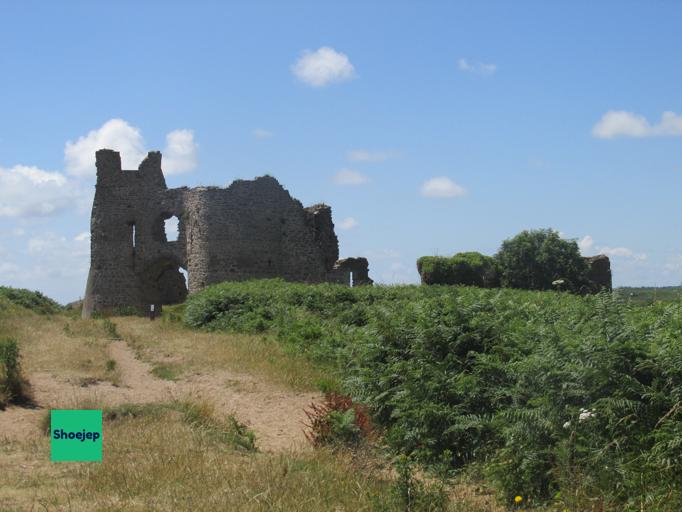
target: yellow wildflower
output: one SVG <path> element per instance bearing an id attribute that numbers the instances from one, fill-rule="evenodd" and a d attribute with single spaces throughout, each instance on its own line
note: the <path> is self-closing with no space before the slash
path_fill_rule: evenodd
<path id="1" fill-rule="evenodd" d="M 518 495 L 514 498 L 514 502 L 518 504 L 519 503 L 523 500 L 522 496 L 518 496 Z"/>

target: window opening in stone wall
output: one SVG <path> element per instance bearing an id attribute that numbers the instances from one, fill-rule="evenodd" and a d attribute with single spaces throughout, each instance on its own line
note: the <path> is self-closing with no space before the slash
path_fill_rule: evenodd
<path id="1" fill-rule="evenodd" d="M 181 267 L 179 269 L 180 272 L 183 276 L 185 281 L 185 285 L 186 289 L 189 289 L 189 280 L 188 271 Z"/>
<path id="2" fill-rule="evenodd" d="M 164 220 L 164 228 L 166 236 L 166 240 L 169 242 L 178 241 L 178 232 L 179 220 L 177 216 L 173 216 Z"/>
<path id="3" fill-rule="evenodd" d="M 132 247 L 135 248 L 136 244 L 136 226 L 134 222 L 130 224 L 131 228 L 131 233 Z"/>
<path id="4" fill-rule="evenodd" d="M 353 287 L 354 285 L 354 275 L 352 271 L 350 273 L 350 287 Z"/>

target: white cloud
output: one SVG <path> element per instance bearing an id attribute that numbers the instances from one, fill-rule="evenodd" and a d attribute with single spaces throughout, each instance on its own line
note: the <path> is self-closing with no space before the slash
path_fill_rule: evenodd
<path id="1" fill-rule="evenodd" d="M 259 139 L 264 139 L 272 137 L 274 135 L 271 131 L 261 128 L 257 128 L 252 131 L 253 136 Z"/>
<path id="2" fill-rule="evenodd" d="M 127 121 L 120 119 L 110 119 L 99 128 L 91 131 L 86 135 L 79 137 L 75 142 L 67 140 L 64 150 L 66 168 L 69 173 L 76 176 L 87 176 L 95 174 L 95 152 L 100 149 L 111 149 L 117 151 L 121 154 L 122 168 L 128 170 L 136 170 L 147 154 L 144 139 L 139 129 L 130 125 Z M 163 152 L 162 166 L 165 174 L 172 175 L 193 170 L 197 164 L 197 147 L 192 130 L 179 129 L 169 132 L 166 136 L 166 146 Z"/>
<path id="3" fill-rule="evenodd" d="M 66 166 L 69 173 L 78 176 L 85 176 L 95 174 L 95 152 L 100 149 L 111 149 L 121 153 L 122 165 L 123 169 L 137 169 L 140 163 L 146 155 L 143 138 L 139 129 L 132 126 L 122 119 L 111 119 L 97 129 L 90 131 L 87 135 L 79 137 L 75 142 L 67 141 L 64 150 Z"/>
<path id="4" fill-rule="evenodd" d="M 621 247 L 597 246 L 592 236 L 587 235 L 578 241 L 578 245 L 582 255 L 587 256 L 602 254 L 612 257 L 628 259 L 640 262 L 649 259 L 646 253 L 638 253 L 629 248 Z"/>
<path id="5" fill-rule="evenodd" d="M 334 82 L 338 82 L 351 79 L 354 75 L 354 68 L 346 55 L 335 50 L 329 47 L 322 47 L 314 52 L 305 50 L 300 58 L 291 68 L 292 71 L 297 78 L 308 85 L 315 87 L 320 87 Z"/>
<path id="6" fill-rule="evenodd" d="M 17 165 L 10 168 L 0 168 L 0 217 L 32 217 L 47 216 L 66 209 L 81 202 L 86 194 L 78 183 L 58 172 L 49 172 L 30 166 Z"/>
<path id="7" fill-rule="evenodd" d="M 387 160 L 398 157 L 399 153 L 395 151 L 371 151 L 362 149 L 350 150 L 347 156 L 350 161 L 363 162 L 378 162 Z"/>
<path id="8" fill-rule="evenodd" d="M 644 117 L 631 112 L 623 111 L 609 111 L 598 121 L 592 129 L 592 133 L 593 137 L 610 139 L 621 136 L 626 137 L 682 136 L 682 117 L 671 111 L 664 112 L 658 124 L 650 124 L 648 120 Z"/>
<path id="9" fill-rule="evenodd" d="M 24 236 L 26 232 L 25 231 L 23 228 L 15 228 L 12 230 L 12 234 L 15 236 L 19 237 Z"/>
<path id="10" fill-rule="evenodd" d="M 30 238 L 28 242 L 28 252 L 32 254 L 48 252 L 52 251 L 57 246 L 63 246 L 67 243 L 67 239 L 62 235 L 57 235 L 53 233 L 49 233 L 45 235 Z"/>
<path id="11" fill-rule="evenodd" d="M 458 66 L 461 71 L 474 74 L 483 75 L 491 75 L 495 73 L 497 68 L 495 64 L 490 63 L 474 62 L 470 62 L 464 58 L 460 58 L 458 61 Z"/>
<path id="12" fill-rule="evenodd" d="M 582 239 L 578 241 L 578 246 L 582 254 L 585 255 L 591 250 L 594 244 L 594 240 L 593 239 L 590 235 L 585 235 Z"/>
<path id="13" fill-rule="evenodd" d="M 339 222 L 338 225 L 339 229 L 346 231 L 346 230 L 350 230 L 358 226 L 358 221 L 352 217 L 347 217 Z"/>
<path id="14" fill-rule="evenodd" d="M 649 257 L 643 253 L 636 253 L 632 250 L 628 248 L 624 247 L 616 247 L 612 248 L 607 246 L 598 247 L 598 251 L 600 254 L 604 254 L 611 257 L 621 257 L 631 259 L 638 261 L 644 261 Z"/>
<path id="15" fill-rule="evenodd" d="M 3 283 L 7 283 L 11 280 L 21 278 L 24 276 L 24 273 L 20 267 L 13 262 L 1 261 L 0 264 L 0 273 L 3 277 Z"/>
<path id="16" fill-rule="evenodd" d="M 38 290 L 62 302 L 70 301 L 83 294 L 90 261 L 89 233 L 82 233 L 74 236 L 49 231 L 29 234 L 23 243 L 13 243 L 12 254 L 3 254 L 0 263 L 0 272 L 7 285 Z"/>
<path id="17" fill-rule="evenodd" d="M 41 278 L 81 278 L 84 285 L 90 262 L 90 248 L 89 237 L 82 237 L 78 235 L 72 239 L 53 232 L 48 232 L 30 238 L 27 245 L 28 253 L 38 262 L 32 266 L 23 268 L 23 279 L 32 280 L 37 280 Z"/>
<path id="18" fill-rule="evenodd" d="M 384 267 L 384 269 L 379 275 L 379 281 L 388 284 L 405 284 L 418 282 L 416 279 L 417 275 L 416 270 L 412 267 L 408 267 L 401 261 L 392 261 L 388 267 Z"/>
<path id="19" fill-rule="evenodd" d="M 364 251 L 363 256 L 371 260 L 387 260 L 400 258 L 401 254 L 397 250 L 391 249 L 383 249 L 379 250 Z"/>
<path id="20" fill-rule="evenodd" d="M 466 194 L 466 190 L 462 187 L 447 177 L 435 177 L 425 181 L 421 188 L 421 194 L 426 197 L 443 198 L 453 198 L 462 196 Z"/>
<path id="21" fill-rule="evenodd" d="M 198 146 L 194 139 L 193 131 L 185 129 L 180 129 L 168 133 L 166 137 L 166 146 L 163 153 L 162 164 L 162 168 L 165 175 L 174 175 L 194 170 L 197 165 L 197 152 Z"/>
<path id="22" fill-rule="evenodd" d="M 345 186 L 355 186 L 365 184 L 369 182 L 369 178 L 365 175 L 357 171 L 350 169 L 340 169 L 335 175 L 333 179 L 334 183 L 338 185 Z"/>
<path id="23" fill-rule="evenodd" d="M 682 270 L 682 254 L 675 254 L 667 257 L 664 267 L 665 271 L 669 273 L 672 272 L 676 272 Z"/>

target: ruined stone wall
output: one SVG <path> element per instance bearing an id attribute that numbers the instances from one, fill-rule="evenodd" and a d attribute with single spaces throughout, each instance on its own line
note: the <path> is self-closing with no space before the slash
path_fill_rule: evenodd
<path id="1" fill-rule="evenodd" d="M 588 266 L 587 278 L 589 281 L 588 292 L 595 293 L 605 289 L 605 290 L 612 291 L 612 276 L 610 264 L 610 259 L 604 254 L 590 257 L 583 257 Z"/>
<path id="2" fill-rule="evenodd" d="M 278 277 L 293 281 L 316 282 L 345 282 L 334 267 L 338 258 L 338 243 L 329 206 L 317 205 L 304 209 L 274 178 L 267 176 L 250 181 L 238 180 L 226 188 L 208 187 L 167 189 L 161 168 L 161 153 L 151 151 L 137 171 L 121 170 L 120 155 L 112 150 L 101 150 L 96 153 L 97 181 L 91 221 L 91 264 L 82 314 L 87 317 L 93 312 L 122 307 L 148 308 L 150 304 L 160 305 L 182 302 L 188 291 L 178 268 L 187 269 L 189 294 L 220 281 Z M 164 221 L 172 216 L 178 216 L 179 239 L 173 243 L 166 240 Z"/>
<path id="3" fill-rule="evenodd" d="M 337 261 L 333 267 L 331 281 L 343 284 L 352 284 L 352 286 L 357 286 L 372 285 L 373 281 L 369 276 L 369 269 L 368 260 L 362 256 L 357 258 L 346 258 Z"/>

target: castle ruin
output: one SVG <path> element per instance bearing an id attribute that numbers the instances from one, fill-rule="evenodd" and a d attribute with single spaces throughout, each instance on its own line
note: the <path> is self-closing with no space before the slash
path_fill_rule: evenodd
<path id="1" fill-rule="evenodd" d="M 338 240 L 334 231 L 331 208 L 323 203 L 305 208 L 273 177 L 265 176 L 250 180 L 236 180 L 228 187 L 167 188 L 161 165 L 161 152 L 150 152 L 137 170 L 122 170 L 120 153 L 104 148 L 96 152 L 97 181 L 91 219 L 91 261 L 83 307 L 83 317 L 90 317 L 92 313 L 124 308 L 146 310 L 153 304 L 158 312 L 162 305 L 183 302 L 187 295 L 216 282 L 279 277 L 286 280 L 312 283 L 331 282 L 349 285 L 371 284 L 366 258 L 339 259 Z M 164 222 L 172 217 L 178 218 L 178 237 L 176 241 L 168 241 Z M 180 269 L 187 271 L 187 283 Z"/>

